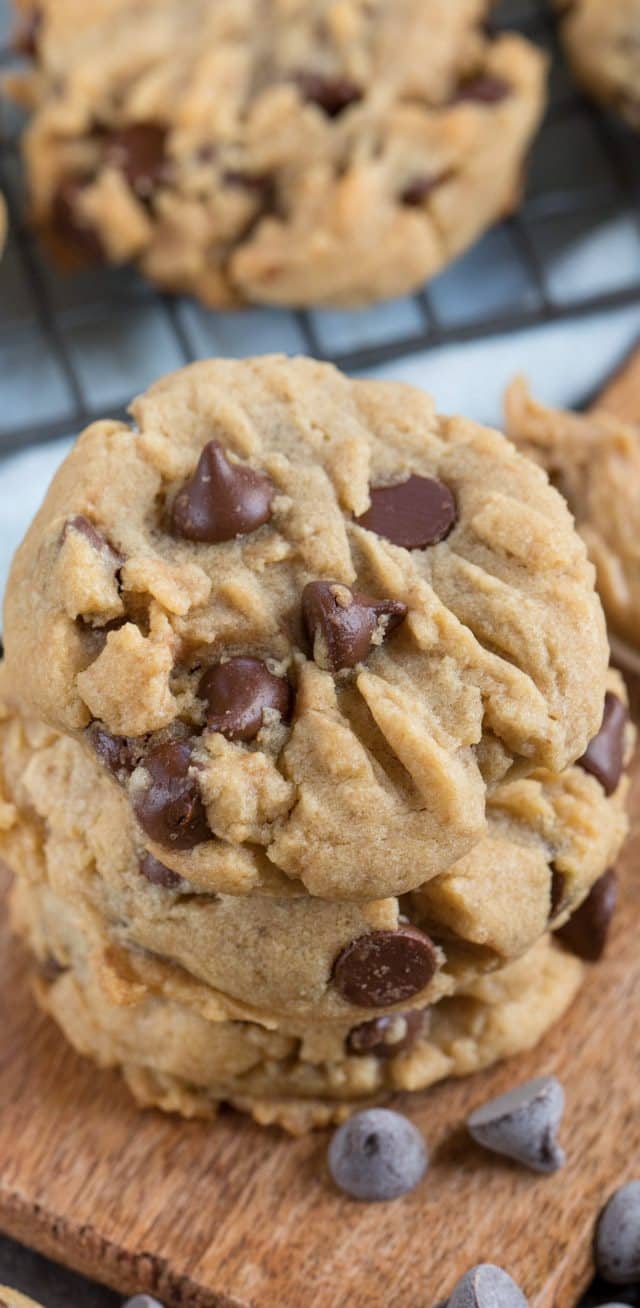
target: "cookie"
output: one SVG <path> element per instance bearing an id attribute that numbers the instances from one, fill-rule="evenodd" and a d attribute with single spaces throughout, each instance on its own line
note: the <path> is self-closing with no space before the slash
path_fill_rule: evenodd
<path id="1" fill-rule="evenodd" d="M 640 56 L 637 37 L 640 21 L 640 0 L 554 0 L 559 13 L 560 30 L 566 52 L 576 78 L 595 99 L 619 113 L 636 129 L 640 129 Z"/>
<path id="2" fill-rule="evenodd" d="M 368 902 L 332 902 L 308 896 L 284 876 L 245 894 L 226 893 L 187 881 L 145 847 L 126 797 L 81 743 L 15 716 L 7 706 L 0 730 L 0 854 L 18 877 L 45 884 L 72 905 L 94 950 L 140 949 L 179 967 L 209 987 L 222 1014 L 265 1023 L 361 1023 L 430 1005 L 480 974 L 525 953 L 548 929 L 577 931 L 584 915 L 579 905 L 614 862 L 626 829 L 624 802 L 628 783 L 621 770 L 615 791 L 608 797 L 600 779 L 579 765 L 558 776 L 542 771 L 498 787 L 488 802 L 488 834 L 457 864 L 408 896 Z M 625 718 L 623 750 L 628 755 L 634 733 Z M 610 679 L 624 708 L 624 688 L 613 673 Z"/>
<path id="3" fill-rule="evenodd" d="M 78 1051 L 104 1067 L 119 1066 L 137 1102 L 190 1116 L 213 1116 L 220 1101 L 230 1102 L 264 1124 L 277 1123 L 296 1133 L 343 1120 L 352 1112 L 403 1090 L 420 1090 L 448 1076 L 465 1076 L 502 1058 L 533 1046 L 571 1003 L 582 977 L 582 964 L 544 937 L 525 957 L 469 985 L 462 994 L 434 1004 L 401 1053 L 390 1055 L 379 1042 L 355 1052 L 351 1028 L 291 1030 L 284 1024 L 270 1030 L 253 1022 L 222 1019 L 207 987 L 136 950 L 100 955 L 89 949 L 71 906 L 47 890 L 19 881 L 14 892 L 14 921 L 41 961 L 36 996 Z M 52 948 L 60 962 L 53 967 L 50 955 Z"/>
<path id="4" fill-rule="evenodd" d="M 0 1286 L 0 1308 L 42 1308 L 35 1301 L 27 1297 L 16 1290 L 6 1286 Z"/>
<path id="5" fill-rule="evenodd" d="M 637 428 L 600 409 L 584 414 L 576 414 L 548 408 L 532 399 L 523 380 L 515 380 L 505 395 L 506 424 L 509 435 L 521 451 L 545 468 L 553 482 L 566 498 L 596 569 L 598 588 L 612 636 L 637 651 L 640 647 L 640 564 L 635 544 L 640 532 L 640 448 Z"/>
<path id="6" fill-rule="evenodd" d="M 59 471 L 13 565 L 5 603 L 6 666 L 12 693 L 27 712 L 79 738 L 124 790 L 151 853 L 191 882 L 251 887 L 283 874 L 319 897 L 363 901 L 406 893 L 453 865 L 485 832 L 486 796 L 499 782 L 544 766 L 559 771 L 579 757 L 600 726 L 608 651 L 592 569 L 566 506 L 544 476 L 499 434 L 459 418 L 438 418 L 428 397 L 408 386 L 346 379 L 328 364 L 271 357 L 196 364 L 159 382 L 131 406 L 135 426 L 103 421 L 89 427 Z"/>
<path id="7" fill-rule="evenodd" d="M 518 202 L 524 159 L 544 106 L 545 60 L 534 46 L 514 34 L 490 38 L 483 27 L 489 0 L 378 0 L 374 6 L 359 0 L 216 0 L 108 0 L 88 7 L 80 0 L 38 0 L 39 23 L 32 71 L 14 82 L 15 93 L 34 113 L 23 144 L 34 218 L 62 256 L 136 262 L 144 274 L 163 287 L 193 293 L 215 308 L 249 301 L 291 305 L 358 304 L 408 291 L 432 275 Z"/>

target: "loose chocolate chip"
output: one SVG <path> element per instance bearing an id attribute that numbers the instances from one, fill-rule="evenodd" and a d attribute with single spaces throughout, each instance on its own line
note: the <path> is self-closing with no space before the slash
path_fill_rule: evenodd
<path id="1" fill-rule="evenodd" d="M 150 778 L 150 784 L 134 795 L 133 804 L 135 813 L 144 831 L 160 845 L 181 850 L 188 850 L 212 838 L 197 781 L 190 773 L 192 751 L 189 744 L 178 740 L 154 747 L 144 758 L 143 765 Z"/>
<path id="2" fill-rule="evenodd" d="M 269 477 L 245 465 L 231 462 L 220 444 L 212 440 L 204 447 L 193 475 L 177 494 L 172 506 L 172 526 L 176 534 L 191 540 L 212 543 L 227 541 L 255 530 L 270 518 L 275 487 Z"/>
<path id="3" fill-rule="evenodd" d="M 147 198 L 161 181 L 165 180 L 167 169 L 166 146 L 168 131 L 165 125 L 152 121 L 144 121 L 130 124 L 110 134 L 105 145 L 105 162 L 120 170 L 124 175 L 132 190 L 142 198 Z"/>
<path id="4" fill-rule="evenodd" d="M 608 869 L 596 882 L 585 900 L 564 925 L 559 928 L 555 934 L 570 951 L 586 962 L 596 962 L 601 958 L 605 948 L 609 929 L 615 910 L 617 899 L 617 881 L 615 869 Z"/>
<path id="5" fill-rule="evenodd" d="M 274 675 L 263 661 L 254 657 L 238 656 L 208 668 L 199 682 L 198 695 L 207 703 L 207 724 L 210 730 L 221 733 L 229 739 L 248 741 L 254 739 L 262 727 L 265 708 L 276 710 L 285 721 L 290 717 L 292 706 L 292 688 L 285 678 Z"/>
<path id="6" fill-rule="evenodd" d="M 353 667 L 366 659 L 373 645 L 382 643 L 405 619 L 408 609 L 403 602 L 390 599 L 378 599 L 354 591 L 339 582 L 315 581 L 305 585 L 302 596 L 302 610 L 306 631 L 313 650 L 314 661 L 320 666 L 332 671 Z"/>
<path id="7" fill-rule="evenodd" d="M 132 1298 L 127 1300 L 122 1306 L 122 1308 L 163 1308 L 163 1305 L 156 1299 L 146 1294 L 137 1294 Z"/>
<path id="8" fill-rule="evenodd" d="M 93 262 L 103 262 L 105 255 L 103 246 L 98 233 L 80 213 L 78 201 L 87 183 L 87 179 L 69 177 L 61 182 L 52 199 L 49 220 L 52 234 L 70 256 Z"/>
<path id="9" fill-rule="evenodd" d="M 307 71 L 297 74 L 296 81 L 305 100 L 318 106 L 331 118 L 336 117 L 348 107 L 362 99 L 362 91 L 356 84 L 347 78 L 326 76 L 312 71 Z"/>
<path id="10" fill-rule="evenodd" d="M 381 1058 L 389 1058 L 405 1052 L 412 1047 L 424 1027 L 425 1015 L 423 1011 L 410 1011 L 405 1013 L 382 1016 L 363 1023 L 352 1029 L 347 1038 L 347 1050 L 351 1055 L 371 1055 Z"/>
<path id="11" fill-rule="evenodd" d="M 640 1279 L 640 1180 L 635 1180 L 619 1188 L 608 1201 L 598 1221 L 595 1240 L 595 1258 L 598 1271 L 607 1281 L 617 1285 L 628 1285 Z"/>
<path id="12" fill-rule="evenodd" d="M 533 1080 L 489 1101 L 472 1112 L 466 1123 L 472 1138 L 487 1149 L 508 1157 L 538 1172 L 552 1173 L 565 1164 L 565 1153 L 557 1144 L 555 1138 L 564 1110 L 564 1089 L 554 1076 L 544 1076 Z"/>
<path id="13" fill-rule="evenodd" d="M 488 74 L 480 74 L 462 83 L 453 99 L 454 103 L 469 101 L 486 104 L 493 104 L 501 102 L 510 94 L 511 86 L 502 78 Z"/>
<path id="14" fill-rule="evenodd" d="M 424 174 L 413 177 L 405 186 L 400 195 L 400 199 L 403 204 L 410 206 L 419 206 L 437 187 L 444 179 L 444 174 Z"/>
<path id="15" fill-rule="evenodd" d="M 613 794 L 619 782 L 622 774 L 624 763 L 625 731 L 628 719 L 628 711 L 622 700 L 611 691 L 606 691 L 602 724 L 598 733 L 591 741 L 582 757 L 578 761 L 578 765 L 596 778 L 602 785 L 607 795 Z"/>
<path id="16" fill-rule="evenodd" d="M 424 989 L 434 975 L 438 965 L 435 947 L 427 935 L 413 926 L 402 926 L 395 930 L 379 930 L 360 936 L 346 946 L 337 957 L 333 971 L 333 980 L 342 997 L 351 1004 L 369 1008 L 384 1007 L 403 1002 Z"/>
<path id="17" fill-rule="evenodd" d="M 142 874 L 151 884 L 169 889 L 176 889 L 184 883 L 181 876 L 155 858 L 151 853 L 147 852 L 140 860 L 139 869 Z"/>
<path id="18" fill-rule="evenodd" d="M 448 1308 L 528 1308 L 528 1302 L 520 1289 L 510 1276 L 503 1269 L 491 1264 L 479 1264 L 466 1273 L 456 1285 L 448 1302 Z"/>
<path id="19" fill-rule="evenodd" d="M 423 1177 L 428 1167 L 428 1155 L 424 1140 L 417 1128 L 405 1117 L 391 1110 L 376 1108 L 358 1113 L 336 1130 L 329 1147 L 328 1158 L 329 1170 L 337 1186 L 355 1199 L 367 1201 L 383 1201 L 399 1197 L 414 1188 Z"/>
<path id="20" fill-rule="evenodd" d="M 457 511 L 455 499 L 450 489 L 438 480 L 412 474 L 406 481 L 394 485 L 370 488 L 371 506 L 357 521 L 359 525 L 409 550 L 425 548 L 444 539 L 452 529 L 457 519 Z"/>
<path id="21" fill-rule="evenodd" d="M 145 747 L 145 739 L 114 736 L 94 721 L 86 730 L 86 734 L 100 760 L 121 783 L 125 782 L 135 769 L 143 756 Z"/>

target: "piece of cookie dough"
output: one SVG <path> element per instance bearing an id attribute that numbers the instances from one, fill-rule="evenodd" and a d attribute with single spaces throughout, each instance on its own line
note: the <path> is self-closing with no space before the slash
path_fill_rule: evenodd
<path id="1" fill-rule="evenodd" d="M 442 1000 L 423 1014 L 410 1013 L 399 1019 L 402 1052 L 390 1054 L 384 1025 L 368 1022 L 367 1026 L 269 1030 L 250 1021 L 231 1021 L 221 1016 L 209 989 L 176 968 L 164 965 L 138 951 L 125 951 L 99 956 L 89 949 L 71 907 L 48 890 L 20 881 L 14 890 L 14 922 L 42 962 L 36 988 L 39 1003 L 53 1016 L 76 1049 L 103 1067 L 119 1066 L 137 1102 L 190 1116 L 212 1116 L 222 1100 L 250 1113 L 262 1124 L 278 1123 L 295 1134 L 345 1118 L 356 1109 L 402 1090 L 420 1090 L 446 1077 L 467 1075 L 504 1057 L 532 1047 L 569 1006 L 580 983 L 583 964 L 544 937 L 522 959 L 466 987 L 463 994 Z"/>
<path id="2" fill-rule="evenodd" d="M 250 886 L 282 873 L 323 898 L 368 900 L 407 892 L 451 866 L 484 834 L 486 797 L 499 781 L 545 766 L 559 771 L 582 754 L 601 723 L 608 649 L 592 568 L 565 504 L 543 474 L 499 434 L 460 418 L 438 418 L 428 397 L 407 385 L 348 380 L 330 366 L 305 359 L 268 358 L 199 363 L 159 382 L 131 406 L 136 426 L 102 421 L 87 429 L 58 473 L 13 565 L 5 602 L 6 667 L 12 694 L 28 713 L 82 739 L 124 788 L 152 853 L 190 881 L 212 887 L 233 875 Z"/>
<path id="3" fill-rule="evenodd" d="M 214 307 L 250 301 L 283 304 L 356 304 L 409 291 L 437 271 L 499 217 L 517 206 L 525 157 L 544 105 L 545 60 L 540 51 L 515 34 L 490 38 L 483 27 L 489 0 L 215 0 L 99 0 L 38 0 L 32 71 L 13 82 L 16 95 L 34 112 L 24 144 L 33 215 L 61 253 L 118 263 L 134 259 L 146 275 L 164 287 L 189 291 Z M 22 0 L 28 17 L 37 7 Z"/>
<path id="4" fill-rule="evenodd" d="M 549 928 L 562 929 L 616 858 L 626 830 L 624 759 L 629 755 L 634 734 L 626 714 L 623 682 L 612 672 L 608 700 L 618 706 L 613 730 L 593 740 L 583 763 L 558 775 L 544 771 L 498 786 L 488 802 L 488 833 L 460 862 L 411 894 L 362 904 L 333 902 L 307 896 L 284 876 L 247 894 L 212 893 L 182 878 L 146 850 L 126 798 L 79 742 L 15 715 L 5 706 L 0 732 L 0 854 L 19 880 L 49 888 L 72 906 L 90 948 L 98 956 L 135 948 L 180 968 L 210 988 L 212 1002 L 225 1017 L 254 1020 L 268 1027 L 353 1022 L 432 1004 L 484 972 L 524 954 Z"/>
<path id="5" fill-rule="evenodd" d="M 640 0 L 553 0 L 558 10 L 563 44 L 576 77 L 593 97 L 620 113 L 634 127 L 640 130 Z"/>
<path id="6" fill-rule="evenodd" d="M 596 569 L 598 588 L 611 633 L 636 651 L 640 648 L 640 445 L 637 428 L 599 409 L 583 414 L 569 413 L 544 406 L 533 399 L 523 379 L 516 379 L 507 390 L 505 404 L 507 432 L 520 450 L 545 468 L 553 482 L 566 498 Z"/>

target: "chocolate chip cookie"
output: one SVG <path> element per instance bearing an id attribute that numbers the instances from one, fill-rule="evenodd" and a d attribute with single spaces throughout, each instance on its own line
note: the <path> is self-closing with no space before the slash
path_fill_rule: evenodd
<path id="1" fill-rule="evenodd" d="M 546 469 L 551 479 L 566 498 L 596 569 L 598 588 L 612 636 L 636 652 L 640 647 L 640 554 L 638 548 L 640 537 L 640 447 L 637 427 L 598 409 L 583 415 L 555 410 L 537 403 L 530 395 L 524 382 L 518 379 L 512 383 L 504 397 L 508 434 L 521 450 Z"/>
<path id="2" fill-rule="evenodd" d="M 364 903 L 333 902 L 309 896 L 282 874 L 244 894 L 214 892 L 185 879 L 148 850 L 126 797 L 81 743 L 14 714 L 5 702 L 0 730 L 0 855 L 22 881 L 47 887 L 71 906 L 96 957 L 137 950 L 182 970 L 209 988 L 210 1006 L 225 1018 L 256 1021 L 271 1030 L 285 1021 L 289 1030 L 351 1023 L 364 1041 L 378 1017 L 388 1022 L 431 1005 L 488 971 L 526 953 L 551 927 L 582 957 L 594 959 L 604 946 L 615 859 L 626 830 L 624 761 L 633 742 L 620 679 L 612 673 L 606 703 L 616 707 L 579 764 L 558 775 L 540 769 L 530 777 L 500 784 L 488 801 L 488 834 L 459 862 L 411 894 Z"/>
<path id="3" fill-rule="evenodd" d="M 30 42 L 33 70 L 14 82 L 14 91 L 34 114 L 23 143 L 34 219 L 63 257 L 136 262 L 144 274 L 163 287 L 191 292 L 213 307 L 249 301 L 292 305 L 355 304 L 404 293 L 432 275 L 519 201 L 523 163 L 544 104 L 545 61 L 539 50 L 515 34 L 490 38 L 484 27 L 489 0 L 240 0 L 101 0 L 88 6 L 80 0 L 21 0 L 27 21 L 37 12 L 37 30 Z"/>
<path id="4" fill-rule="evenodd" d="M 447 869 L 485 834 L 486 797 L 498 783 L 546 767 L 558 772 L 582 755 L 601 724 L 608 650 L 592 567 L 564 502 L 542 472 L 499 434 L 460 418 L 439 417 L 427 395 L 405 385 L 347 379 L 331 367 L 306 359 L 270 358 L 199 363 L 159 382 L 132 405 L 133 424 L 98 422 L 87 429 L 60 470 L 13 564 L 5 605 L 6 668 L 12 695 L 27 713 L 77 737 L 125 794 L 150 853 L 190 883 L 236 893 L 284 876 L 322 898 L 364 901 L 411 891 Z"/>
<path id="5" fill-rule="evenodd" d="M 576 77 L 595 98 L 618 112 L 636 129 L 640 128 L 640 0 L 555 0 L 565 49 Z"/>
<path id="6" fill-rule="evenodd" d="M 188 1116 L 212 1117 L 222 1100 L 250 1113 L 262 1124 L 278 1123 L 296 1134 L 343 1119 L 358 1108 L 402 1090 L 418 1090 L 449 1076 L 464 1076 L 535 1044 L 571 1003 L 582 977 L 582 963 L 545 937 L 519 961 L 468 985 L 458 996 L 446 998 L 421 1015 L 408 1014 L 358 1027 L 265 1027 L 249 1020 L 229 1020 L 220 1014 L 207 988 L 178 969 L 137 951 L 114 951 L 98 957 L 89 947 L 70 904 L 22 880 L 14 891 L 14 922 L 43 962 L 36 992 L 40 1003 L 56 1020 L 77 1050 L 102 1065 L 120 1067 L 137 1102 Z M 53 967 L 48 952 L 54 947 L 59 963 Z"/>

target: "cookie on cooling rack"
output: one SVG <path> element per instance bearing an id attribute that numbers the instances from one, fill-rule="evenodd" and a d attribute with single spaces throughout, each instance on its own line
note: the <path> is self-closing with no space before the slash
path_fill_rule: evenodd
<path id="1" fill-rule="evenodd" d="M 640 0 L 554 0 L 560 14 L 561 31 L 567 55 L 577 78 L 596 99 L 620 113 L 636 130 L 640 128 Z"/>
<path id="2" fill-rule="evenodd" d="M 543 108 L 545 63 L 539 50 L 515 34 L 490 38 L 483 27 L 489 0 L 385 0 L 373 6 L 358 0 L 239 0 L 231 5 L 199 0 L 161 0 L 153 5 L 131 0 L 37 0 L 21 0 L 28 20 L 38 14 L 31 40 L 33 71 L 14 82 L 15 91 L 33 112 L 24 147 L 34 221 L 49 232 L 59 252 L 117 263 L 135 260 L 146 275 L 163 287 L 191 292 L 214 307 L 250 301 L 280 304 L 357 304 L 407 292 L 429 277 L 518 202 L 524 158 Z"/>

